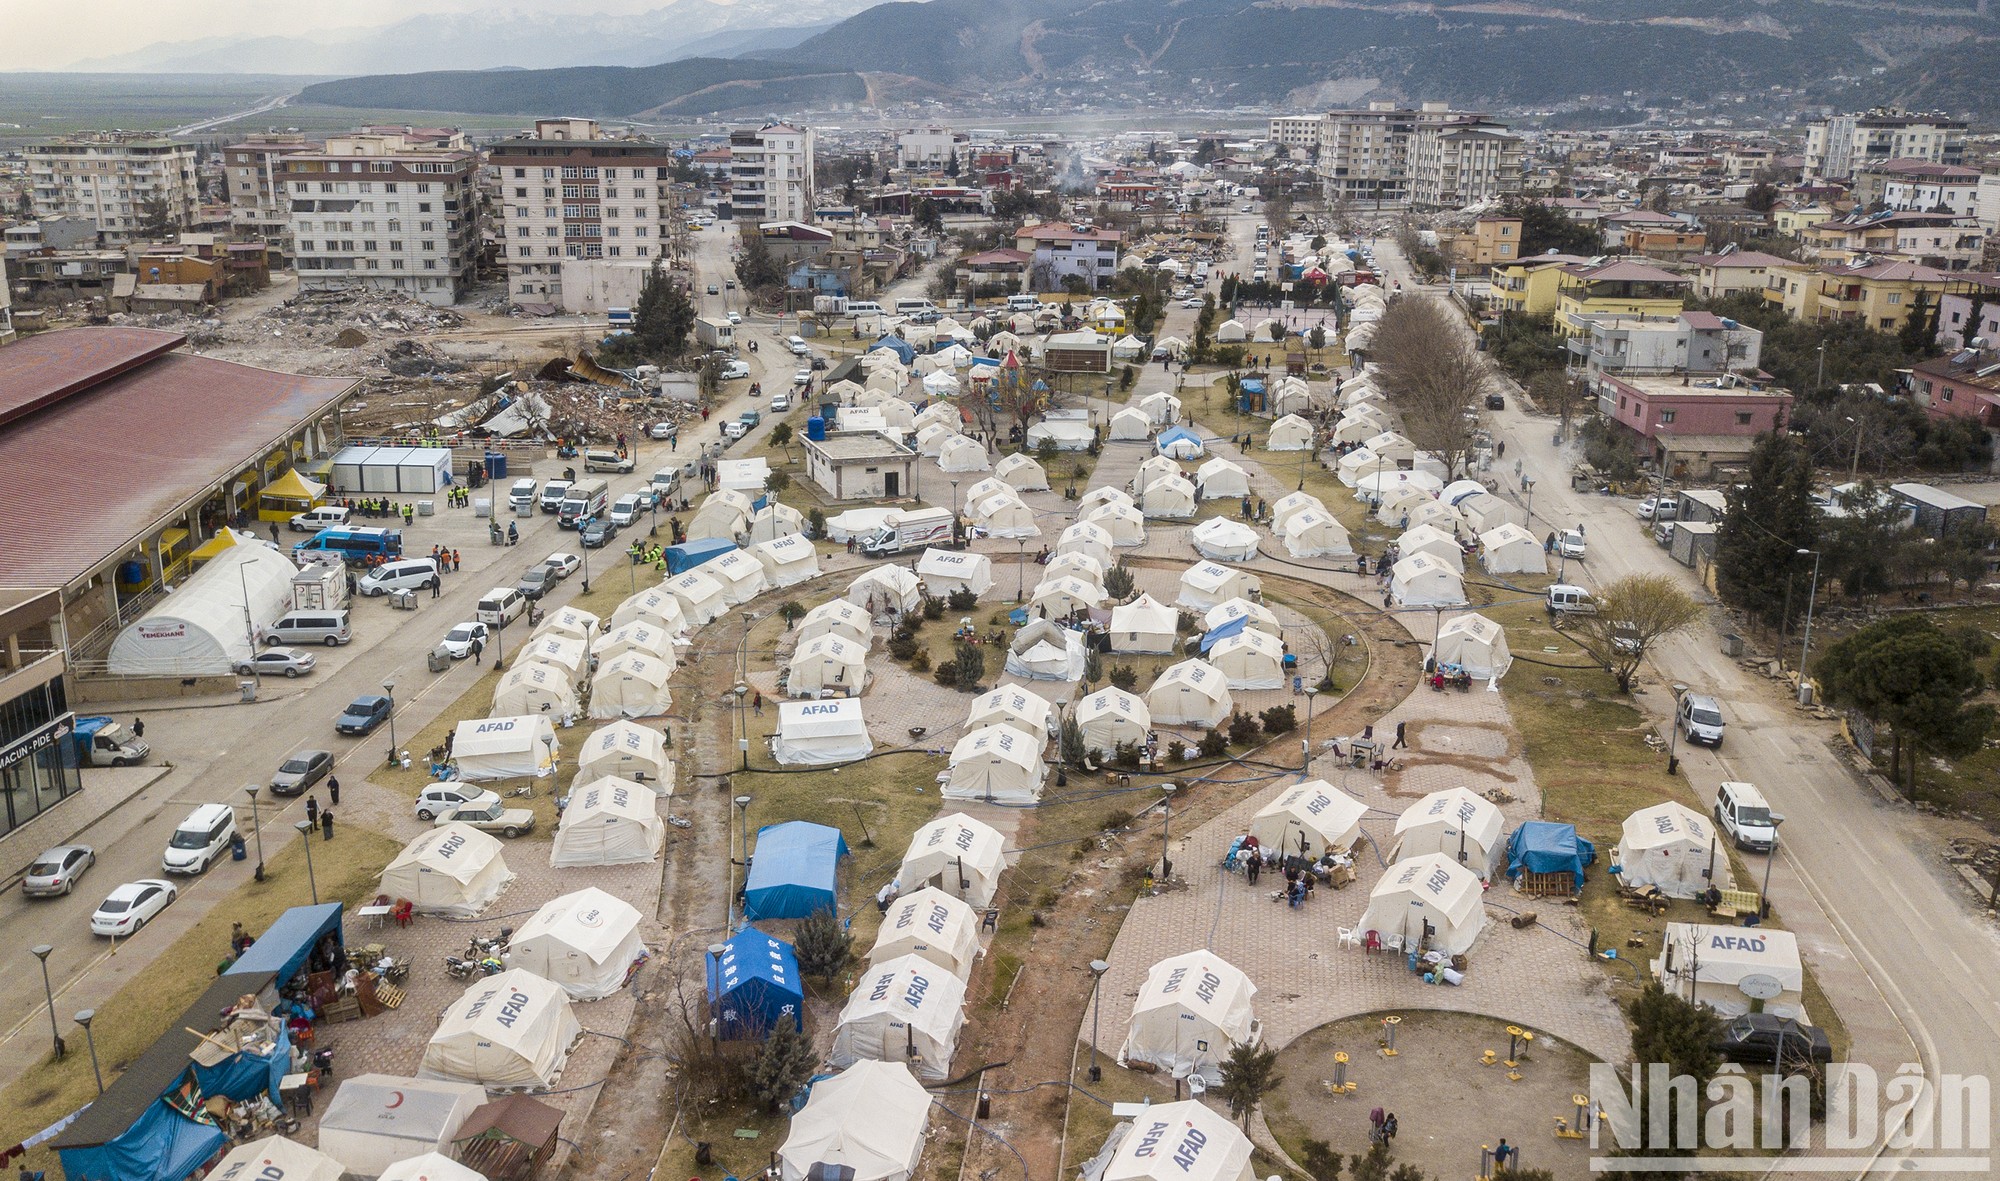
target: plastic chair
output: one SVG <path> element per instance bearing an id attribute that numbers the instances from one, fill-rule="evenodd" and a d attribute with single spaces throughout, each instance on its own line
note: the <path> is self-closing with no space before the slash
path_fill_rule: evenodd
<path id="1" fill-rule="evenodd" d="M 1357 933 L 1353 928 L 1338 928 L 1338 936 L 1337 945 L 1341 947 L 1354 947 L 1359 946 L 1361 941 Z"/>
<path id="2" fill-rule="evenodd" d="M 1370 930 L 1365 933 L 1363 945 L 1365 950 L 1370 954 L 1374 954 L 1382 950 L 1382 943 L 1380 933 L 1374 930 Z"/>
<path id="3" fill-rule="evenodd" d="M 1382 945 L 1388 952 L 1401 953 L 1404 948 L 1404 937 L 1400 934 L 1389 934 L 1384 940 Z"/>

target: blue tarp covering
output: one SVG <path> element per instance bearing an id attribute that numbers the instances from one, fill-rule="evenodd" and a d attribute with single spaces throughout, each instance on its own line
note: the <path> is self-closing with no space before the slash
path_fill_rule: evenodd
<path id="1" fill-rule="evenodd" d="M 61 1149 L 59 1154 L 65 1175 L 73 1179 L 88 1178 L 92 1181 L 183 1181 L 227 1143 L 224 1133 L 216 1127 L 189 1120 L 163 1100 L 154 1102 L 124 1134 L 102 1145 Z"/>
<path id="2" fill-rule="evenodd" d="M 1242 632 L 1249 623 L 1249 615 L 1242 615 L 1205 633 L 1200 643 L 1199 649 L 1201 653 L 1206 654 L 1216 642 Z"/>
<path id="3" fill-rule="evenodd" d="M 276 987 L 283 989 L 304 966 L 314 946 L 328 933 L 339 934 L 341 928 L 343 904 L 335 902 L 290 908 L 267 928 L 225 974 L 232 975 L 253 972 L 271 972 L 276 974 Z"/>
<path id="4" fill-rule="evenodd" d="M 1164 454 L 1171 444 L 1180 441 L 1190 441 L 1199 449 L 1206 450 L 1199 435 L 1185 426 L 1174 426 L 1160 433 L 1156 440 L 1157 449 Z"/>
<path id="5" fill-rule="evenodd" d="M 267 1093 L 273 1102 L 282 1105 L 280 1084 L 289 1067 L 290 1047 L 289 1031 L 282 1031 L 272 1052 L 265 1057 L 239 1053 L 212 1067 L 194 1064 L 195 1077 L 203 1095 L 209 1097 L 224 1096 L 236 1100 L 249 1099 L 261 1093 Z"/>
<path id="6" fill-rule="evenodd" d="M 1536 873 L 1571 873 L 1578 888 L 1582 885 L 1585 868 L 1595 860 L 1594 844 L 1578 835 L 1573 825 L 1531 820 L 1522 824 L 1513 833 L 1509 842 L 1508 878 L 1516 878 L 1524 871 Z"/>
<path id="7" fill-rule="evenodd" d="M 703 539 L 670 546 L 665 551 L 669 574 L 681 574 L 738 548 L 732 541 L 724 539 Z"/>
<path id="8" fill-rule="evenodd" d="M 804 918 L 820 910 L 837 909 L 837 863 L 849 850 L 839 829 L 807 822 L 795 821 L 760 828 L 745 888 L 744 914 L 747 920 Z"/>
<path id="9" fill-rule="evenodd" d="M 720 1036 L 725 1039 L 761 1039 L 785 1020 L 802 1032 L 803 999 L 797 962 L 791 945 L 751 928 L 726 941 L 721 957 L 709 957 L 707 994 L 712 1012 L 717 1013 Z"/>
<path id="10" fill-rule="evenodd" d="M 914 347 L 900 337 L 889 335 L 881 338 L 869 347 L 867 351 L 873 351 L 886 348 L 894 352 L 906 367 L 914 361 L 916 354 Z"/>

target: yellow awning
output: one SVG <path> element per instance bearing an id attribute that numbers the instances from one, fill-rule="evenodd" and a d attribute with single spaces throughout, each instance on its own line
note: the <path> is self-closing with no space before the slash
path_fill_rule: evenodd
<path id="1" fill-rule="evenodd" d="M 224 528 L 214 537 L 210 539 L 191 553 L 188 559 L 194 562 L 204 562 L 235 546 L 244 542 L 246 538 L 232 529 Z"/>
<path id="2" fill-rule="evenodd" d="M 325 493 L 325 486 L 305 478 L 295 469 L 291 469 L 262 489 L 260 495 L 266 498 L 317 503 Z"/>

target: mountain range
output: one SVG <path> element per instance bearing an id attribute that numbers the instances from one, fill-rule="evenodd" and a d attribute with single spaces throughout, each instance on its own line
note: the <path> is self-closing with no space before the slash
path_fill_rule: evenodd
<path id="1" fill-rule="evenodd" d="M 1983 13 L 1984 0 L 1915 5 L 1836 0 L 1567 0 L 1560 8 L 1541 0 L 996 0 L 933 0 L 875 4 L 793 44 L 737 49 L 738 56 L 691 59 L 648 69 L 606 67 L 508 72 L 500 84 L 460 72 L 346 79 L 307 88 L 300 101 L 379 108 L 390 91 L 417 108 L 523 114 L 555 109 L 606 116 L 786 109 L 778 94 L 876 102 L 912 86 L 943 92 L 1087 97 L 1094 103 L 1320 106 L 1367 97 L 1448 100 L 1467 107 L 1535 108 L 1592 96 L 1619 107 L 1783 88 L 1798 96 L 1849 108 L 1885 101 L 1977 114 L 2000 113 L 2000 25 Z"/>

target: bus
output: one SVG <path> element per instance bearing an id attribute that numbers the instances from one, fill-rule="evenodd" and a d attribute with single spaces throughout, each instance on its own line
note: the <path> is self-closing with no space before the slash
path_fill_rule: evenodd
<path id="1" fill-rule="evenodd" d="M 362 564 L 372 556 L 385 560 L 399 557 L 402 552 L 402 536 L 400 530 L 371 527 L 342 527 L 321 530 L 311 538 L 293 547 L 293 558 L 300 561 L 309 560 L 314 552 L 337 553 L 350 565 Z"/>

